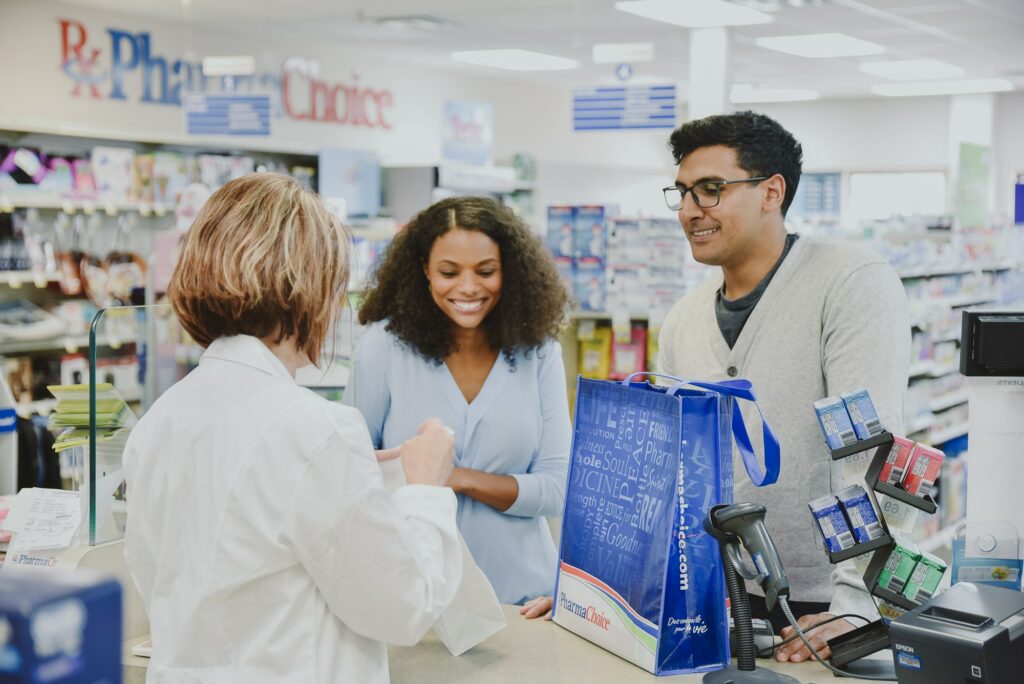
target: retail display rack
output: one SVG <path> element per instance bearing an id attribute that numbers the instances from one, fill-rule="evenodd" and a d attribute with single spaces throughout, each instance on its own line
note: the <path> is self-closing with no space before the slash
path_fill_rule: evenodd
<path id="1" fill-rule="evenodd" d="M 856 543 L 850 548 L 834 553 L 825 548 L 831 564 L 835 564 L 871 553 L 871 559 L 863 576 L 865 585 L 871 595 L 895 607 L 896 612 L 913 610 L 918 605 L 901 594 L 879 585 L 879 577 L 897 544 L 887 524 L 883 508 L 878 505 L 877 494 L 882 495 L 909 505 L 928 514 L 934 514 L 938 507 L 930 495 L 918 496 L 907 491 L 901 486 L 880 481 L 880 475 L 894 442 L 894 436 L 886 430 L 877 435 L 831 451 L 832 461 L 838 461 L 873 449 L 874 453 L 865 475 L 866 492 L 883 531 L 882 536 L 865 543 Z M 832 665 L 840 668 L 875 652 L 891 646 L 886 621 L 880 618 L 829 641 Z"/>

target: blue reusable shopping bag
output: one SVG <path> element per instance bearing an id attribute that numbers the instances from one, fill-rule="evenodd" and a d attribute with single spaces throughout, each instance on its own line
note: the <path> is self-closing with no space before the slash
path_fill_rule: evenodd
<path id="1" fill-rule="evenodd" d="M 734 408 L 736 398 L 757 403 L 749 381 L 737 380 L 715 383 L 690 382 L 662 375 L 674 384 L 664 387 L 632 381 L 638 374 L 619 382 L 578 379 L 572 454 L 569 470 L 553 616 L 554 622 L 657 675 L 717 670 L 729 663 L 728 618 L 724 577 L 717 541 L 703 530 L 702 521 L 711 506 L 731 502 L 733 438 L 742 455 L 748 476 L 758 487 L 775 483 L 779 473 L 779 445 L 767 423 L 763 423 L 764 467 L 757 461 L 740 411 Z"/>

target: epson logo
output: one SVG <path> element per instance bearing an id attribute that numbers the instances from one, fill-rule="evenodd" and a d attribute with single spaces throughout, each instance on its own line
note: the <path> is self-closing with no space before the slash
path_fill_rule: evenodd
<path id="1" fill-rule="evenodd" d="M 893 647 L 898 651 L 912 654 L 915 652 L 913 647 L 897 643 L 894 642 Z"/>

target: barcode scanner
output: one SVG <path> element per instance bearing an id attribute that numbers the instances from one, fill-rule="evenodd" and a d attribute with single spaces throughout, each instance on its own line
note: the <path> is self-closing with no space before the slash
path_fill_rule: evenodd
<path id="1" fill-rule="evenodd" d="M 748 595 L 741 578 L 757 581 L 764 590 L 766 606 L 770 611 L 781 597 L 789 596 L 789 585 L 776 548 L 764 524 L 766 509 L 763 505 L 748 503 L 713 506 L 703 521 L 704 529 L 718 540 L 728 589 L 736 635 L 736 663 L 723 670 L 707 673 L 702 680 L 706 684 L 798 684 L 798 679 L 770 670 L 757 670 L 755 662 L 756 655 Z M 753 568 L 742 558 L 739 547 L 742 542 L 754 563 Z"/>

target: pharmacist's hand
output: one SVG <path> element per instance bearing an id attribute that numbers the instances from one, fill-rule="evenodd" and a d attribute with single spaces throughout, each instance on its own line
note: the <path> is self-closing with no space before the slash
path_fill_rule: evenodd
<path id="1" fill-rule="evenodd" d="M 528 619 L 534 619 L 542 616 L 546 620 L 551 620 L 551 610 L 553 603 L 553 597 L 549 596 L 540 596 L 525 602 L 520 611 L 521 615 Z"/>
<path id="2" fill-rule="evenodd" d="M 375 450 L 376 457 L 378 462 L 382 462 L 394 460 L 400 458 L 402 454 L 402 445 L 388 449 Z"/>
<path id="3" fill-rule="evenodd" d="M 815 625 L 835 617 L 829 613 L 820 613 L 801 617 L 796 621 L 804 632 L 807 639 L 822 659 L 827 659 L 830 655 L 830 650 L 827 644 L 828 640 L 856 629 L 853 624 L 844 619 L 832 621 L 808 632 Z M 794 640 L 777 650 L 775 658 L 779 661 L 802 662 L 813 658 L 810 652 L 790 625 L 781 630 L 780 634 L 784 640 L 794 636 Z"/>
<path id="4" fill-rule="evenodd" d="M 445 427 L 438 419 L 427 419 L 420 427 L 417 436 L 407 440 L 401 446 L 402 464 L 408 484 L 424 484 L 436 486 L 446 486 L 454 465 L 454 439 L 451 429 Z"/>

